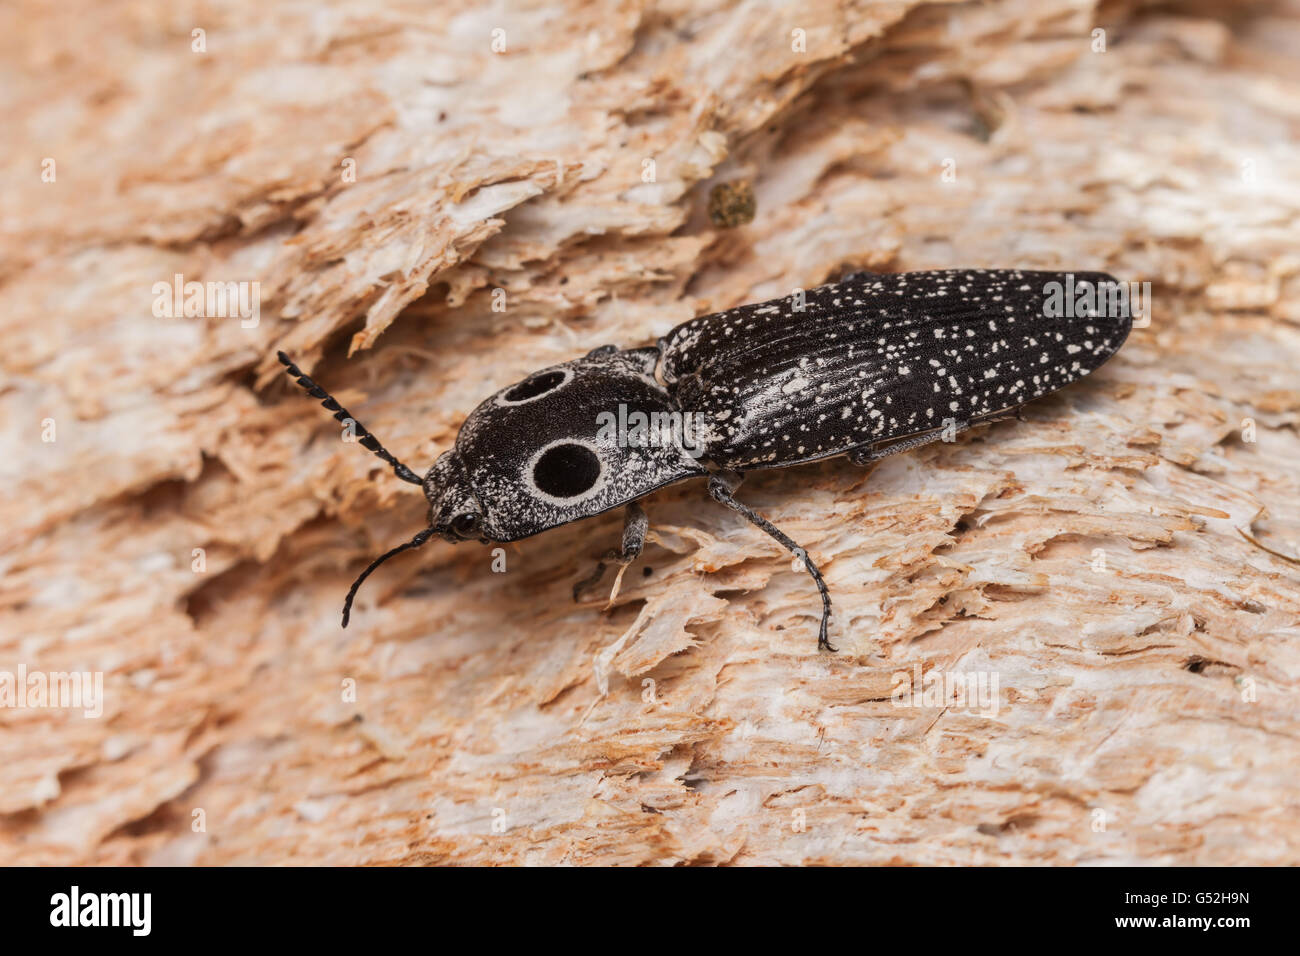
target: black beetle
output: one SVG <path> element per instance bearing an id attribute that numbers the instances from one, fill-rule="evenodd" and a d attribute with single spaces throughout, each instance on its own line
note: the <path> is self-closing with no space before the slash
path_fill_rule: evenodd
<path id="1" fill-rule="evenodd" d="M 399 478 L 422 486 L 430 504 L 428 528 L 371 563 L 354 582 L 344 603 L 344 628 L 358 587 L 380 563 L 439 534 L 449 541 L 509 542 L 626 504 L 622 547 L 608 554 L 591 577 L 574 587 L 575 596 L 599 581 L 609 560 L 624 568 L 640 553 L 649 524 L 637 500 L 666 485 L 707 475 L 710 496 L 744 516 L 798 557 L 815 581 L 823 603 L 818 646 L 827 650 L 831 599 L 818 567 L 792 539 L 733 497 L 744 471 L 792 465 L 844 454 L 864 465 L 1013 412 L 1095 370 L 1124 343 L 1131 326 L 1124 289 L 1109 274 L 995 270 L 950 270 L 884 275 L 861 273 L 813 290 L 692 319 L 671 330 L 653 346 L 624 350 L 605 345 L 578 359 L 546 368 L 486 399 L 463 422 L 453 449 L 440 455 L 423 480 L 388 452 L 363 426 L 280 352 L 278 357 L 298 383 L 342 421 L 352 420 L 360 443 L 391 465 Z"/>

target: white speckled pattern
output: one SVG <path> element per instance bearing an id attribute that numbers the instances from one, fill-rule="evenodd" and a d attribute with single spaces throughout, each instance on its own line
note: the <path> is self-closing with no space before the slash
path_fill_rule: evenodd
<path id="1" fill-rule="evenodd" d="M 695 413 L 711 424 L 713 439 L 705 458 L 721 467 L 739 469 L 774 467 L 841 454 L 854 448 L 942 427 L 947 419 L 962 423 L 1034 400 L 1079 379 L 1099 366 L 1124 343 L 1132 321 L 1127 317 L 1045 315 L 1048 283 L 1067 283 L 1067 273 L 972 269 L 880 275 L 865 273 L 806 292 L 801 311 L 792 296 L 691 319 L 661 338 L 661 373 L 682 410 Z M 1073 283 L 1115 283 L 1109 274 L 1073 273 Z"/>

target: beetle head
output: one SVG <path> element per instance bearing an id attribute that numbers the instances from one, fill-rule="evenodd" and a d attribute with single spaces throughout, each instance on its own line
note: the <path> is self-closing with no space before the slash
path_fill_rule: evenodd
<path id="1" fill-rule="evenodd" d="M 292 377 L 341 421 L 353 423 L 360 444 L 391 466 L 399 479 L 421 485 L 429 502 L 428 525 L 407 542 L 374 560 L 353 583 L 344 605 L 343 624 L 346 628 L 353 599 L 363 581 L 381 564 L 397 554 L 420 547 L 436 534 L 448 541 L 509 542 L 614 508 L 672 482 L 706 474 L 706 470 L 684 449 L 670 426 L 658 441 L 629 440 L 627 420 L 676 414 L 676 405 L 654 375 L 660 351 L 655 347 L 621 351 L 610 346 L 596 349 L 583 358 L 543 369 L 489 397 L 470 414 L 458 433 L 454 449 L 442 453 L 423 480 L 393 455 L 331 396 L 302 373 L 283 352 L 278 355 Z"/>
<path id="2" fill-rule="evenodd" d="M 469 414 L 459 430 L 453 450 L 443 453 L 425 478 L 424 489 L 430 503 L 429 525 L 449 541 L 511 542 L 618 507 L 670 483 L 707 472 L 686 450 L 672 424 L 682 419 L 666 389 L 653 378 L 659 354 L 657 347 L 625 350 L 604 347 L 575 360 L 546 367 L 488 397 Z M 650 435 L 647 430 L 651 420 L 664 426 Z"/>
<path id="3" fill-rule="evenodd" d="M 472 489 L 458 453 L 453 450 L 441 454 L 424 479 L 423 488 L 429 503 L 428 521 L 430 529 L 452 543 L 467 540 L 477 540 L 483 542 L 490 540 L 483 504 Z"/>

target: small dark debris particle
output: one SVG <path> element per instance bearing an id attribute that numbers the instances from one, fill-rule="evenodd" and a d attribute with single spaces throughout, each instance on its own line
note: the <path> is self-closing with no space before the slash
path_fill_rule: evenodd
<path id="1" fill-rule="evenodd" d="M 751 184 L 747 180 L 717 184 L 710 191 L 708 205 L 709 216 L 714 225 L 720 228 L 732 228 L 747 224 L 753 220 L 756 212 L 756 201 Z"/>
<path id="2" fill-rule="evenodd" d="M 1223 661 L 1206 658 L 1198 655 L 1193 655 L 1187 659 L 1183 666 L 1185 670 L 1195 674 L 1203 674 L 1209 671 L 1210 677 L 1223 670 L 1232 671 L 1240 669 Z"/>
<path id="3" fill-rule="evenodd" d="M 1032 813 L 1024 813 L 1013 817 L 1001 823 L 980 823 L 976 828 L 979 833 L 991 836 L 998 836 L 1017 831 L 1027 829 L 1037 822 L 1039 818 L 1038 814 Z"/>

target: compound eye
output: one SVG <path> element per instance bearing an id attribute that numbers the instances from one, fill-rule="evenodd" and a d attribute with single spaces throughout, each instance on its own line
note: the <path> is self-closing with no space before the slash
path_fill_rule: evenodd
<path id="1" fill-rule="evenodd" d="M 474 536 L 478 528 L 480 517 L 477 513 L 468 512 L 458 515 L 451 521 L 451 530 L 461 538 L 469 538 Z"/>

